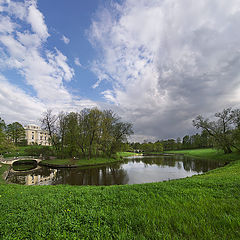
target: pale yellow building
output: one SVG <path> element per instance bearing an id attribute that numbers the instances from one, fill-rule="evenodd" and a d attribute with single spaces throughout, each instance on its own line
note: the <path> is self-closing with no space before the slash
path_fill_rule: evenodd
<path id="1" fill-rule="evenodd" d="M 30 124 L 24 127 L 26 136 L 25 136 L 28 145 L 36 144 L 40 145 L 49 146 L 51 145 L 50 140 L 50 136 L 48 132 L 49 131 L 42 130 L 39 126 L 32 124 Z"/>
<path id="2" fill-rule="evenodd" d="M 27 175 L 25 178 L 25 184 L 28 185 L 51 185 L 54 180 L 56 177 L 57 170 L 56 169 L 52 169 L 50 175 L 48 176 L 34 175 L 34 172 L 33 175 Z"/>

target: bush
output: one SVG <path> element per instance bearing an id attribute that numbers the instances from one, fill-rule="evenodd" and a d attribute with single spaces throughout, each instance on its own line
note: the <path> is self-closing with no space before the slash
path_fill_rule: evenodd
<path id="1" fill-rule="evenodd" d="M 46 146 L 32 146 L 30 147 L 25 149 L 24 152 L 27 154 L 25 155 L 34 156 L 41 156 L 46 159 L 47 159 L 51 156 L 54 156 L 54 151 L 50 148 L 52 147 Z"/>

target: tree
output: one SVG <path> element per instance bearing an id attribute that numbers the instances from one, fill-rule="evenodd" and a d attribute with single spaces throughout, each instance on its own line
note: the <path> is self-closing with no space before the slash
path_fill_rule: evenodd
<path id="1" fill-rule="evenodd" d="M 2 154 L 7 151 L 12 150 L 14 147 L 12 143 L 8 140 L 6 133 L 6 125 L 4 120 L 0 117 L 0 154 Z"/>
<path id="2" fill-rule="evenodd" d="M 76 157 L 78 155 L 79 151 L 79 143 L 78 145 L 79 137 L 79 133 L 78 114 L 76 113 L 72 112 L 68 114 L 65 114 L 65 116 L 60 118 L 61 119 L 60 124 L 62 130 L 61 139 L 61 144 L 62 148 L 65 147 L 67 148 L 67 151 L 72 158 Z"/>
<path id="3" fill-rule="evenodd" d="M 115 153 L 119 150 L 121 149 L 121 143 L 127 141 L 127 136 L 133 134 L 132 125 L 131 123 L 125 122 L 121 122 L 120 116 L 119 118 L 114 112 L 110 110 L 106 110 L 102 112 L 102 120 L 100 126 L 100 137 L 99 141 L 100 147 L 108 156 L 110 156 Z"/>
<path id="4" fill-rule="evenodd" d="M 25 139 L 25 130 L 22 125 L 18 122 L 13 122 L 15 123 L 8 124 L 6 128 L 6 133 L 10 141 L 11 140 L 16 145 L 20 143 Z"/>
<path id="5" fill-rule="evenodd" d="M 153 152 L 163 152 L 163 146 L 161 142 L 160 141 L 156 141 L 153 145 L 154 149 L 153 148 Z"/>
<path id="6" fill-rule="evenodd" d="M 42 114 L 42 119 L 40 119 L 42 127 L 42 129 L 48 131 L 50 138 L 51 143 L 55 148 L 57 151 L 59 148 L 59 139 L 57 135 L 57 129 L 56 125 L 58 118 L 59 117 L 55 115 L 51 112 L 53 111 L 49 109 L 47 111 Z"/>
<path id="7" fill-rule="evenodd" d="M 4 120 L 0 117 L 0 132 L 2 132 L 6 129 L 6 125 Z"/>
<path id="8" fill-rule="evenodd" d="M 110 110 L 106 110 L 102 111 L 96 108 L 91 109 L 84 109 L 79 112 L 64 113 L 62 112 L 57 115 L 53 115 L 51 110 L 49 110 L 43 114 L 43 118 L 41 120 L 43 129 L 48 130 L 53 145 L 56 151 L 57 155 L 63 158 L 67 156 L 73 157 L 77 156 L 81 157 L 81 155 L 89 159 L 93 156 L 97 156 L 100 154 L 110 156 L 117 152 L 116 151 L 121 149 L 123 142 L 126 142 L 126 137 L 133 133 L 132 128 L 132 124 L 126 122 L 122 122 L 119 117 Z"/>
<path id="9" fill-rule="evenodd" d="M 176 141 L 176 146 L 178 150 L 181 149 L 182 145 L 181 139 L 179 136 Z"/>
<path id="10" fill-rule="evenodd" d="M 193 125 L 197 128 L 201 128 L 201 129 L 206 131 L 214 140 L 215 145 L 216 147 L 221 149 L 226 153 L 231 153 L 232 151 L 231 147 L 233 147 L 239 150 L 239 147 L 234 144 L 234 135 L 233 133 L 235 128 L 238 121 L 237 120 L 239 116 L 239 111 L 237 110 L 233 110 L 230 108 L 226 108 L 228 109 L 225 109 L 221 112 L 214 114 L 217 119 L 216 121 L 211 121 L 208 119 L 204 119 L 201 115 L 197 116 L 195 120 L 193 120 Z"/>

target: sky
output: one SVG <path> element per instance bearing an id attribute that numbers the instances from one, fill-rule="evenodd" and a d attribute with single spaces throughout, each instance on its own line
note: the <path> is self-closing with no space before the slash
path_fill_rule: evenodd
<path id="1" fill-rule="evenodd" d="M 97 107 L 101 109 L 111 109 L 125 120 L 133 123 L 135 133 L 130 140 L 137 141 L 175 138 L 196 132 L 192 125 L 192 120 L 199 114 L 211 118 L 215 113 L 229 107 L 240 108 L 240 0 L 203 0 L 199 1 L 185 0 L 93 0 L 89 1 L 29 0 L 24 1 L 0 0 L 0 117 L 8 123 L 18 121 L 23 124 L 37 123 L 44 111 L 52 108 L 55 112 L 64 111 L 79 111 L 84 108 Z"/>

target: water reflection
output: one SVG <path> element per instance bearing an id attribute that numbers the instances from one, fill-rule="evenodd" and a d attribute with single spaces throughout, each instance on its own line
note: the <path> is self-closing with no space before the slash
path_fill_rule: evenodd
<path id="1" fill-rule="evenodd" d="M 9 182 L 31 185 L 54 185 L 59 184 L 82 185 L 109 185 L 132 184 L 163 181 L 166 180 L 182 178 L 205 172 L 224 165 L 218 161 L 210 160 L 205 160 L 183 157 L 185 156 L 146 156 L 142 157 L 127 158 L 124 163 L 117 163 L 105 166 L 88 168 L 84 169 L 78 168 L 72 168 L 52 169 L 45 167 L 41 167 L 35 171 L 29 172 L 24 172 L 10 173 L 8 179 Z"/>

